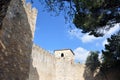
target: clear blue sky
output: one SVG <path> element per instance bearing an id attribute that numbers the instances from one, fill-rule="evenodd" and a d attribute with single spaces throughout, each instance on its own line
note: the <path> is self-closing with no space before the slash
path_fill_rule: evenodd
<path id="1" fill-rule="evenodd" d="M 98 50 L 100 51 L 105 48 L 104 47 L 103 45 L 106 43 L 106 38 L 108 37 L 115 32 L 116 32 L 116 31 L 118 27 L 115 28 L 109 31 L 104 37 L 100 38 L 96 38 L 92 36 L 90 36 L 86 34 L 82 34 L 80 30 L 75 28 L 72 30 L 69 28 L 67 24 L 65 24 L 65 20 L 63 15 L 61 14 L 60 16 L 56 16 L 56 17 L 49 15 L 51 14 L 47 12 L 43 12 L 44 8 L 42 7 L 38 1 L 39 0 L 34 0 L 35 2 L 33 3 L 33 7 L 36 7 L 38 9 L 38 13 L 36 25 L 36 29 L 35 34 L 34 43 L 45 49 L 49 51 L 53 51 L 57 49 L 63 49 L 67 48 L 71 49 L 75 52 L 76 56 L 76 61 L 84 62 L 85 59 L 88 54 L 88 50 L 89 51 L 93 50 L 91 51 Z M 81 58 L 85 57 L 84 58 L 84 59 Z M 26 0 L 28 1 L 30 0 Z"/>

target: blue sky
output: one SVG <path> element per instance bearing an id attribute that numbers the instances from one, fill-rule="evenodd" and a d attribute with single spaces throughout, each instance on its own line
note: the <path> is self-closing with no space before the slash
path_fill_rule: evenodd
<path id="1" fill-rule="evenodd" d="M 56 16 L 51 16 L 50 13 L 41 11 L 44 10 L 43 8 L 37 0 L 35 0 L 34 4 L 33 2 L 33 7 L 37 8 L 38 10 L 37 20 L 36 25 L 35 35 L 34 39 L 34 43 L 48 51 L 52 52 L 57 49 L 65 49 L 67 48 L 72 49 L 76 56 L 75 57 L 75 61 L 78 62 L 84 63 L 84 62 L 86 58 L 89 54 L 89 51 L 93 50 L 92 51 L 96 50 L 101 51 L 103 48 L 104 50 L 104 44 L 107 43 L 106 40 L 106 38 L 110 37 L 110 35 L 114 33 L 118 30 L 119 26 L 118 25 L 107 32 L 106 31 L 106 35 L 104 37 L 96 38 L 94 36 L 90 36 L 87 34 L 83 34 L 82 35 L 81 30 L 75 28 L 73 24 L 74 29 L 72 29 L 66 24 L 65 23 L 64 15 L 61 14 L 61 15 L 54 17 Z M 30 0 L 26 0 L 28 1 Z"/>

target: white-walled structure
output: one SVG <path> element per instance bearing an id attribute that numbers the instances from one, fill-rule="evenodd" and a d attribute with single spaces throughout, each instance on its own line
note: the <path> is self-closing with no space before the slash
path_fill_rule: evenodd
<path id="1" fill-rule="evenodd" d="M 37 75 L 35 71 L 34 72 L 32 68 L 31 67 L 30 76 L 30 80 L 79 80 L 84 80 L 83 75 L 84 69 L 84 65 L 79 63 L 75 63 L 74 60 L 74 54 L 71 49 L 66 49 L 56 50 L 54 51 L 54 55 L 51 54 L 45 50 L 35 45 L 33 45 L 32 56 L 31 54 L 32 59 L 31 62 L 32 60 L 32 65 L 30 66 L 34 66 L 32 67 L 36 68 L 37 72 L 39 76 L 39 79 L 38 78 L 38 76 L 35 75 Z"/>

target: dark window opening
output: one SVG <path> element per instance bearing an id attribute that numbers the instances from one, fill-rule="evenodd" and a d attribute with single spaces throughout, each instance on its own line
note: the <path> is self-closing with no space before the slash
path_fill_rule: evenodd
<path id="1" fill-rule="evenodd" d="M 64 54 L 62 52 L 61 57 L 64 57 Z"/>

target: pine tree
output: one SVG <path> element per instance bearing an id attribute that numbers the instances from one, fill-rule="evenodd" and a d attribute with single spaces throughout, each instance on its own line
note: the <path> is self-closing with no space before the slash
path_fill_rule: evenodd
<path id="1" fill-rule="evenodd" d="M 98 58 L 98 56 L 99 52 L 97 51 L 95 52 L 91 51 L 89 56 L 88 56 L 85 64 L 88 69 L 89 67 L 89 70 L 93 72 L 100 66 L 100 62 Z"/>
<path id="2" fill-rule="evenodd" d="M 42 5 L 45 5 L 46 10 L 49 11 L 56 12 L 54 13 L 60 14 L 58 13 L 63 13 L 65 17 L 65 19 L 68 19 L 74 22 L 72 23 L 76 25 L 75 26 L 79 29 L 81 29 L 83 33 L 90 33 L 88 34 L 93 35 L 97 37 L 105 35 L 104 34 L 104 30 L 107 30 L 114 26 L 116 23 L 120 23 L 120 0 L 39 0 Z M 32 0 L 31 0 L 32 2 L 34 1 Z M 100 30 L 101 29 L 103 30 Z"/>
<path id="3" fill-rule="evenodd" d="M 105 45 L 105 50 L 102 50 L 102 56 L 103 62 L 102 63 L 103 67 L 108 68 L 109 68 L 113 67 L 117 65 L 117 66 L 120 65 L 120 30 L 118 33 L 111 36 L 112 37 L 107 39 L 108 43 L 108 44 Z"/>

